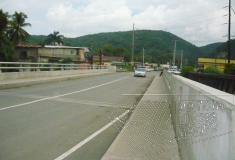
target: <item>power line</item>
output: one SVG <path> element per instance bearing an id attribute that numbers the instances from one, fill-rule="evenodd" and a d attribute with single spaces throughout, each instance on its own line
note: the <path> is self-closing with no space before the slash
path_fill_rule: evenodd
<path id="1" fill-rule="evenodd" d="M 235 16 L 235 11 L 233 7 L 231 8 Z"/>

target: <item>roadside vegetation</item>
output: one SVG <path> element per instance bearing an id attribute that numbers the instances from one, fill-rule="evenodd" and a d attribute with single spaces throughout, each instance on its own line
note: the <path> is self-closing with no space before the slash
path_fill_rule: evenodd
<path id="1" fill-rule="evenodd" d="M 192 66 L 183 66 L 181 71 L 181 75 L 185 77 L 186 77 L 190 74 L 188 73 L 193 73 L 194 71 L 194 67 Z"/>
<path id="2" fill-rule="evenodd" d="M 219 68 L 215 66 L 211 66 L 207 67 L 204 71 L 204 73 L 217 74 L 223 74 L 223 72 L 219 70 Z"/>
<path id="3" fill-rule="evenodd" d="M 230 66 L 226 65 L 225 68 L 224 73 L 227 74 L 235 75 L 235 64 L 230 64 Z"/>
<path id="4" fill-rule="evenodd" d="M 230 64 L 230 66 L 228 65 L 225 66 L 224 72 L 220 70 L 217 66 L 212 65 L 208 67 L 204 70 L 199 70 L 195 68 L 192 66 L 183 66 L 182 70 L 181 71 L 181 75 L 185 77 L 189 77 L 187 76 L 191 73 L 202 73 L 211 74 L 215 74 L 222 75 L 220 74 L 230 75 L 235 75 L 235 66 L 234 64 Z"/>

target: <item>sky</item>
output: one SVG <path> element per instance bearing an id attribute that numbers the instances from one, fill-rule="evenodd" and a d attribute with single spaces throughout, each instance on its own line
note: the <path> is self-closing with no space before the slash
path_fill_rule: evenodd
<path id="1" fill-rule="evenodd" d="M 41 35 L 48 35 L 54 31 L 58 31 L 66 37 L 77 37 L 85 35 L 103 32 L 124 31 L 131 30 L 134 22 L 137 30 L 143 29 L 162 30 L 173 33 L 198 46 L 206 45 L 210 43 L 226 41 L 227 29 L 227 21 L 228 8 L 223 8 L 228 5 L 228 0 L 1 0 L 0 4 L 0 8 L 12 14 L 16 11 L 20 11 L 26 13 L 28 16 L 27 22 L 31 23 L 32 27 L 27 27 L 26 29 L 30 34 Z M 235 16 L 232 12 L 232 34 L 235 35 L 234 24 L 235 26 Z M 235 9 L 235 0 L 232 0 L 232 5 Z"/>

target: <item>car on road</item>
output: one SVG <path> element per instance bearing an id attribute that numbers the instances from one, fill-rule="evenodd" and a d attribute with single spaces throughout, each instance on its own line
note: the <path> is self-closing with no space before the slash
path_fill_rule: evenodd
<path id="1" fill-rule="evenodd" d="M 134 76 L 137 77 L 146 77 L 146 69 L 144 68 L 136 68 L 134 72 Z"/>
<path id="2" fill-rule="evenodd" d="M 175 75 L 180 75 L 181 73 L 177 66 L 171 66 L 168 71 L 168 73 L 177 74 Z"/>

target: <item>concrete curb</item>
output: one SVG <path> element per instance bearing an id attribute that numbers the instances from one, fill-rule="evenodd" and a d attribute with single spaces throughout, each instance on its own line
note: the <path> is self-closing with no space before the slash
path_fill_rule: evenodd
<path id="1" fill-rule="evenodd" d="M 77 75 L 60 76 L 45 78 L 40 78 L 26 79 L 22 79 L 11 81 L 5 82 L 7 81 L 1 82 L 0 80 L 0 90 L 2 89 L 6 89 L 22 87 L 38 84 L 48 83 L 49 82 L 61 81 L 70 80 L 86 77 L 96 76 L 101 75 L 109 74 L 113 74 L 115 72 L 104 72 L 100 73 L 87 73 L 89 74 L 84 73 Z"/>

